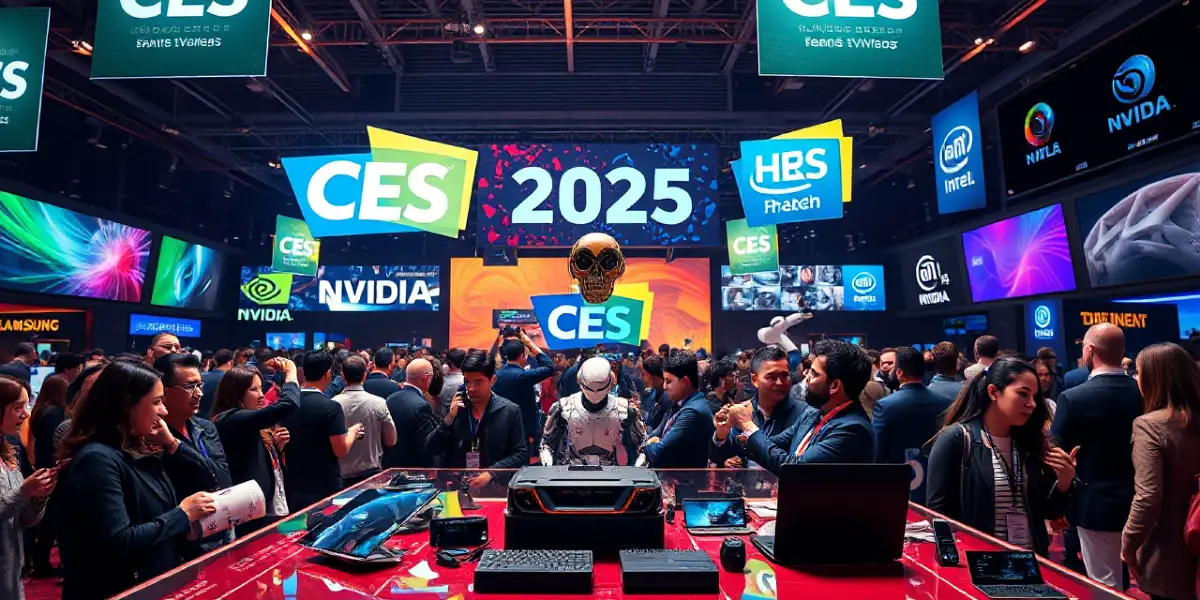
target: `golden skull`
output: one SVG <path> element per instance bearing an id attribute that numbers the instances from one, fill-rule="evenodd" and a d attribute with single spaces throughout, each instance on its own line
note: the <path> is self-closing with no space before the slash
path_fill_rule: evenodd
<path id="1" fill-rule="evenodd" d="M 592 304 L 603 303 L 611 297 L 617 280 L 625 273 L 626 264 L 621 248 L 613 237 L 602 233 L 588 233 L 577 240 L 570 253 L 569 272 L 579 285 L 580 292 L 585 301 Z"/>

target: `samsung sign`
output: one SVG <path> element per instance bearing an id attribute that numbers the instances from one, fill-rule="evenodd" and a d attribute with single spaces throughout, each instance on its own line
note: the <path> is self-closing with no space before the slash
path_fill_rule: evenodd
<path id="1" fill-rule="evenodd" d="M 935 156 L 935 178 L 937 185 L 938 213 L 945 214 L 986 207 L 986 198 L 977 94 L 973 92 L 933 116 L 931 129 Z"/>
<path id="2" fill-rule="evenodd" d="M 137 314 L 130 314 L 130 335 L 140 335 L 151 336 L 164 332 L 175 334 L 178 337 L 184 337 L 197 338 L 201 337 L 201 321 L 195 320 Z"/>

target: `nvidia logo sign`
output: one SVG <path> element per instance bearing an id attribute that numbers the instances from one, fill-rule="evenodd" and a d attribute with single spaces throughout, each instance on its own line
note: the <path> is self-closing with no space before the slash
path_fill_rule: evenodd
<path id="1" fill-rule="evenodd" d="M 260 273 L 244 283 L 241 287 L 241 292 L 247 299 L 260 306 L 283 306 L 283 308 L 238 308 L 238 321 L 291 321 L 292 319 L 287 307 L 291 295 L 292 281 L 292 275 L 287 273 Z"/>

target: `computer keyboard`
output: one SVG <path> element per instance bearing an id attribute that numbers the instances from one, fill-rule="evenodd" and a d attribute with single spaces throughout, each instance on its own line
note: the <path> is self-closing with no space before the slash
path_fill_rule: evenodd
<path id="1" fill-rule="evenodd" d="M 496 593 L 519 594 L 527 593 L 556 594 L 590 593 L 592 589 L 593 552 L 584 550 L 487 550 L 482 554 L 474 574 L 474 590 L 478 593 Z"/>
<path id="2" fill-rule="evenodd" d="M 1065 596 L 1057 590 L 1047 585 L 985 585 L 976 587 L 981 591 L 990 597 L 997 598 L 1064 598 Z"/>

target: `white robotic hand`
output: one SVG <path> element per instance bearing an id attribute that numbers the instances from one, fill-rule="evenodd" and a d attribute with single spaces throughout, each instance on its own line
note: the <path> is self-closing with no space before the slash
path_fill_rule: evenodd
<path id="1" fill-rule="evenodd" d="M 759 340 L 765 344 L 781 344 L 787 330 L 796 325 L 813 317 L 812 311 L 800 311 L 787 316 L 778 316 L 772 319 L 769 326 L 759 329 L 757 335 Z M 788 350 L 795 349 L 795 345 L 789 340 L 787 343 L 792 347 Z"/>

